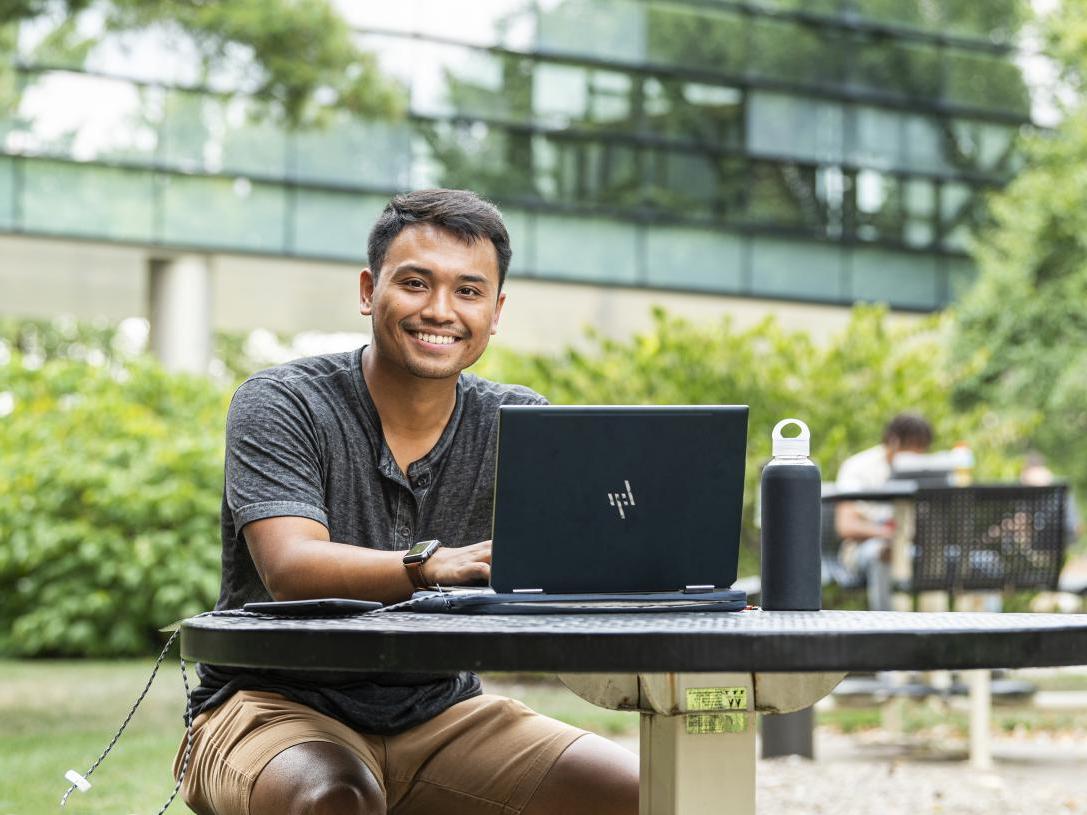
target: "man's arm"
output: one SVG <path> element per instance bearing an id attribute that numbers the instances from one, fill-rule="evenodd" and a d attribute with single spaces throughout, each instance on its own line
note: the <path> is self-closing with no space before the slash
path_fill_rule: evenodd
<path id="1" fill-rule="evenodd" d="M 251 522 L 243 527 L 243 534 L 260 578 L 274 600 L 289 600 L 335 597 L 376 600 L 387 604 L 407 599 L 415 589 L 402 562 L 404 552 L 374 550 L 331 541 L 326 526 L 311 519 L 293 516 L 280 516 Z M 455 548 L 440 548 L 422 567 L 423 577 L 427 584 L 459 585 L 488 580 L 490 575 L 491 541 Z"/>
<path id="2" fill-rule="evenodd" d="M 889 524 L 874 523 L 865 516 L 855 502 L 845 501 L 837 504 L 835 508 L 835 526 L 837 533 L 842 539 L 855 540 L 864 540 L 872 538 L 890 539 L 893 535 L 893 527 Z"/>

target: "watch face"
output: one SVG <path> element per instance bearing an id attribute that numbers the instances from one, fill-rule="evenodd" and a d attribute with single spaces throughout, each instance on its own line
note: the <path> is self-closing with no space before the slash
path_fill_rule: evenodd
<path id="1" fill-rule="evenodd" d="M 431 554 L 439 545 L 438 541 L 434 540 L 429 540 L 416 543 L 408 550 L 404 557 L 404 562 L 412 562 L 424 559 Z"/>

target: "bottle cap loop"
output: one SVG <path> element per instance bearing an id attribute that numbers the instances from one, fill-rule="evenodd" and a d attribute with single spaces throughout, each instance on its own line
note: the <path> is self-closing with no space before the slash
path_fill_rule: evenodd
<path id="1" fill-rule="evenodd" d="M 810 431 L 805 422 L 791 417 L 780 421 L 774 426 L 772 433 L 772 456 L 800 456 L 807 457 L 810 453 Z M 795 425 L 801 430 L 797 437 L 786 437 L 782 436 L 782 430 L 790 424 Z"/>

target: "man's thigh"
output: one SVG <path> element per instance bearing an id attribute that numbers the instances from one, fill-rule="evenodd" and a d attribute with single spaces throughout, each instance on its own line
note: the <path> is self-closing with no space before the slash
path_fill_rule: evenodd
<path id="1" fill-rule="evenodd" d="M 426 723 L 386 740 L 387 756 L 385 782 L 390 815 L 419 815 L 440 812 L 444 815 L 490 815 L 496 813 L 511 815 L 522 812 L 558 758 L 586 732 L 536 713 L 519 702 L 498 696 L 482 695 L 457 704 Z"/>
<path id="2" fill-rule="evenodd" d="M 344 748 L 368 769 L 381 793 L 384 752 L 381 738 L 363 736 L 345 725 L 306 706 L 292 702 L 274 693 L 241 691 L 206 716 L 201 716 L 194 726 L 193 748 L 182 789 L 183 799 L 199 815 L 246 815 L 255 782 L 267 765 L 292 747 L 313 742 L 324 742 Z M 180 769 L 182 746 L 174 763 L 175 778 Z"/>

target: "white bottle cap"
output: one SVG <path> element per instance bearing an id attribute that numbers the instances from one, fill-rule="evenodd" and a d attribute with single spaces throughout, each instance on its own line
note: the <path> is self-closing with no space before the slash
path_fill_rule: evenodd
<path id="1" fill-rule="evenodd" d="M 783 456 L 800 456 L 807 457 L 810 453 L 810 432 L 808 427 L 803 421 L 789 417 L 777 423 L 772 432 L 772 453 L 774 457 Z M 800 428 L 799 436 L 794 437 L 786 437 L 782 436 L 782 429 L 791 424 Z"/>

